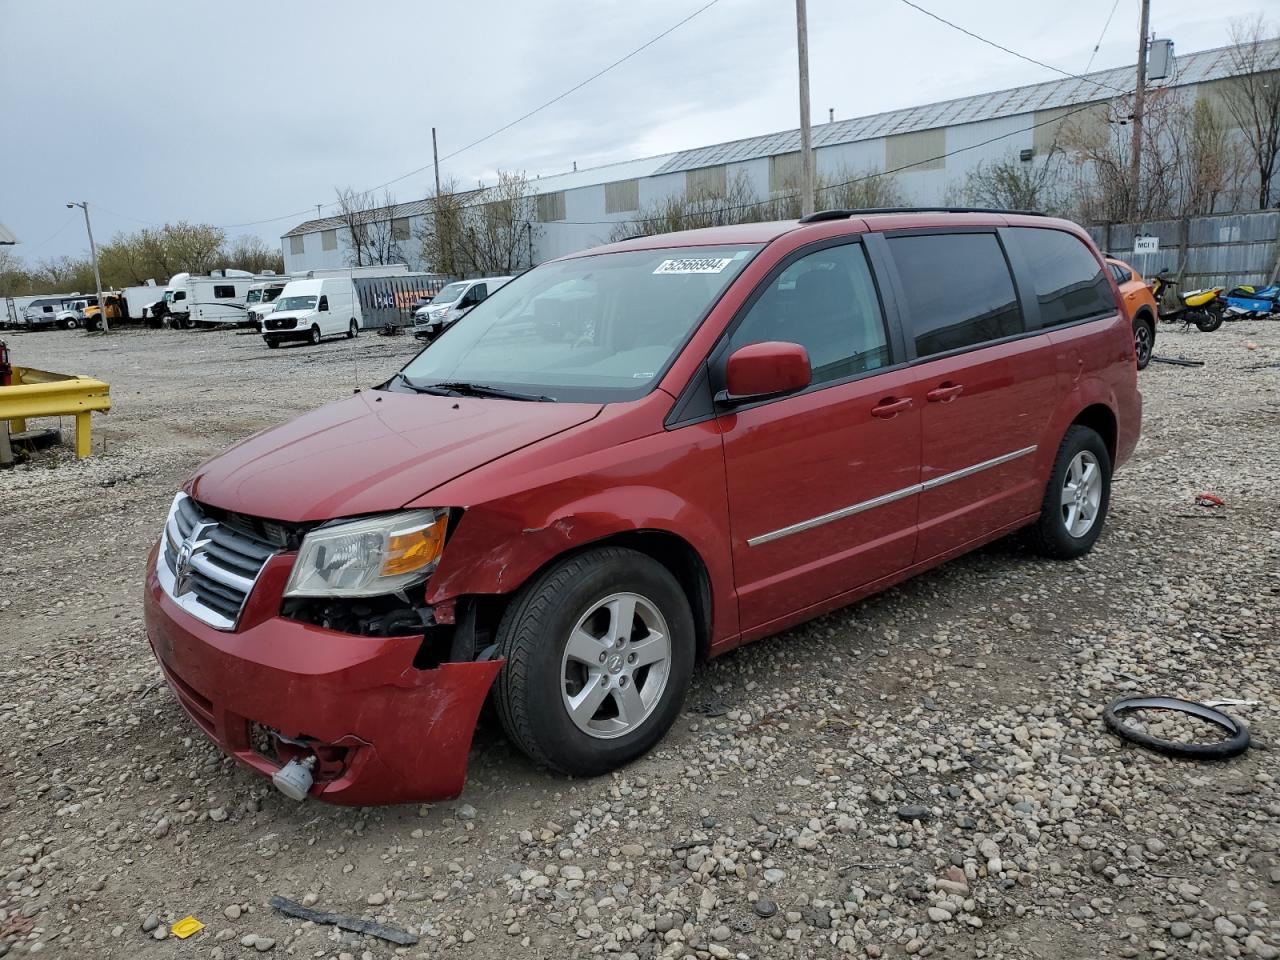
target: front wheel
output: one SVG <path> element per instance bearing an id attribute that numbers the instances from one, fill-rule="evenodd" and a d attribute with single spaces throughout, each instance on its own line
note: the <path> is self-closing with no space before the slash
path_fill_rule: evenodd
<path id="1" fill-rule="evenodd" d="M 1072 559 L 1087 553 L 1100 535 L 1108 509 L 1112 466 L 1110 455 L 1102 438 L 1091 428 L 1073 424 L 1067 431 L 1060 445 L 1046 490 L 1039 519 L 1027 532 L 1028 545 L 1037 553 L 1055 559 Z"/>
<path id="2" fill-rule="evenodd" d="M 1139 318 L 1133 324 L 1137 370 L 1143 370 L 1148 366 L 1153 352 L 1154 336 L 1154 327 L 1150 320 Z"/>
<path id="3" fill-rule="evenodd" d="M 63 326 L 65 330 L 75 330 L 78 326 L 78 321 L 73 318 L 72 319 L 68 319 L 63 322 Z"/>
<path id="4" fill-rule="evenodd" d="M 311 325 L 309 341 L 312 345 L 318 345 L 321 341 L 321 333 L 319 327 L 316 325 Z"/>
<path id="5" fill-rule="evenodd" d="M 358 328 L 357 321 L 353 318 L 350 322 L 347 334 L 347 339 L 352 339 L 357 336 Z"/>
<path id="6" fill-rule="evenodd" d="M 643 755 L 664 736 L 677 717 L 690 682 L 696 645 L 693 618 L 685 593 L 670 571 L 646 555 L 616 546 L 587 551 L 559 562 L 526 586 L 509 606 L 498 628 L 498 653 L 508 661 L 495 682 L 494 698 L 500 720 L 509 737 L 535 762 L 567 774 L 589 776 L 611 771 Z"/>

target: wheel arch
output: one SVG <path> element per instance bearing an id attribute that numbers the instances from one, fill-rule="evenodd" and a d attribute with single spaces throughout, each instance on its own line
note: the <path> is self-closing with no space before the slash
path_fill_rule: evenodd
<path id="1" fill-rule="evenodd" d="M 1102 437 L 1113 465 L 1117 457 L 1118 423 L 1114 411 L 1104 403 L 1093 403 L 1078 412 L 1069 425 L 1079 425 L 1091 429 Z"/>
<path id="2" fill-rule="evenodd" d="M 1154 336 L 1156 323 L 1156 319 L 1152 312 L 1150 307 L 1144 304 L 1137 309 L 1134 313 L 1133 322 L 1143 321 L 1149 325 Z"/>
<path id="3" fill-rule="evenodd" d="M 524 587 L 536 581 L 550 568 L 572 557 L 603 547 L 620 547 L 634 550 L 651 558 L 671 572 L 681 587 L 690 605 L 696 632 L 696 657 L 700 662 L 708 657 L 711 645 L 714 612 L 710 574 L 703 558 L 689 541 L 672 531 L 655 528 L 638 528 L 605 534 L 593 539 L 566 545 L 563 549 L 548 556 L 508 591 L 461 592 L 455 599 L 460 606 L 459 623 L 474 611 L 474 628 L 480 636 L 495 630 L 507 606 Z"/>

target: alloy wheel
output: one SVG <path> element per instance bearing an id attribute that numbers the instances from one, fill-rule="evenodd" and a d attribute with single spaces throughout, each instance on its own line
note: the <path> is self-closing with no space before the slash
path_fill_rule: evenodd
<path id="1" fill-rule="evenodd" d="M 1084 450 L 1076 454 L 1068 466 L 1061 494 L 1061 514 L 1064 525 L 1071 537 L 1082 538 L 1092 527 L 1098 515 L 1102 497 L 1102 476 L 1100 464 L 1092 452 Z"/>
<path id="2" fill-rule="evenodd" d="M 1147 324 L 1139 322 L 1135 330 L 1135 343 L 1138 365 L 1144 365 L 1149 362 L 1152 350 L 1152 333 Z"/>
<path id="3" fill-rule="evenodd" d="M 573 723 L 586 734 L 599 739 L 613 739 L 633 731 L 646 721 L 660 700 L 668 682 L 672 659 L 671 636 L 665 619 L 650 600 L 636 593 L 617 593 L 599 600 L 582 616 L 572 630 L 562 658 L 562 700 Z"/>

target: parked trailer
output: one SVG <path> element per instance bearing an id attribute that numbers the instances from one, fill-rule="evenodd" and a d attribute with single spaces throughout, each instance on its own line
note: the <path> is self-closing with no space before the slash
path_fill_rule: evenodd
<path id="1" fill-rule="evenodd" d="M 186 272 L 173 275 L 165 289 L 164 297 L 174 325 L 190 328 L 200 325 L 212 326 L 231 323 L 239 325 L 248 323 L 246 301 L 250 287 L 256 283 L 280 278 L 275 274 L 255 274 L 244 270 L 224 269 L 212 271 L 209 276 L 198 276 Z"/>
<path id="2" fill-rule="evenodd" d="M 360 302 L 362 315 L 362 327 L 366 329 L 380 329 L 387 326 L 404 327 L 412 325 L 414 303 L 424 298 L 434 297 L 452 278 L 441 274 L 414 272 L 406 272 L 390 276 L 358 276 L 353 279 Z"/>

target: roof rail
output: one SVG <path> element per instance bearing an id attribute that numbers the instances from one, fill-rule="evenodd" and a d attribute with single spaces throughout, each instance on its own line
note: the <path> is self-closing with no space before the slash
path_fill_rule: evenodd
<path id="1" fill-rule="evenodd" d="M 940 207 L 922 206 L 918 207 L 904 206 L 852 209 L 836 209 L 817 212 L 801 218 L 799 222 L 805 224 L 845 219 L 861 215 L 907 213 L 967 213 L 1012 214 L 1032 216 L 1048 216 L 1044 212 L 1039 211 L 973 207 Z"/>

